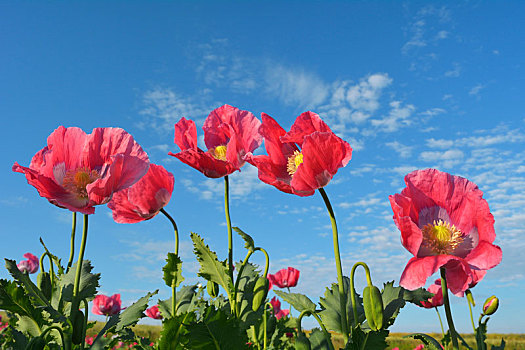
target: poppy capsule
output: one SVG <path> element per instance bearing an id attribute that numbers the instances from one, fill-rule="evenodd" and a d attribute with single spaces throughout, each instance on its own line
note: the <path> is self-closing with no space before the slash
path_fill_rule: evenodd
<path id="1" fill-rule="evenodd" d="M 217 297 L 219 291 L 219 287 L 217 283 L 212 281 L 208 281 L 207 286 L 207 291 L 210 296 L 210 297 L 215 298 Z"/>
<path id="2" fill-rule="evenodd" d="M 376 331 L 382 328 L 383 324 L 383 305 L 382 298 L 380 290 L 376 287 L 374 285 L 365 287 L 363 294 L 363 304 L 367 321 L 369 326 L 372 330 Z"/>
<path id="3" fill-rule="evenodd" d="M 254 312 L 258 310 L 261 305 L 266 299 L 268 292 L 269 282 L 267 278 L 263 277 L 259 277 L 254 287 L 254 295 L 252 305 L 252 309 Z"/>
<path id="4" fill-rule="evenodd" d="M 78 310 L 74 318 L 73 323 L 73 329 L 72 340 L 73 344 L 77 345 L 81 343 L 83 341 L 84 319 L 84 315 L 82 311 Z"/>
<path id="5" fill-rule="evenodd" d="M 494 314 L 497 310 L 499 306 L 499 299 L 495 296 L 493 295 L 486 300 L 483 306 L 483 314 L 488 316 Z"/>
<path id="6" fill-rule="evenodd" d="M 51 282 L 50 275 L 48 272 L 42 271 L 37 277 L 37 285 L 45 297 L 49 300 L 51 300 L 52 292 L 52 287 Z"/>
<path id="7" fill-rule="evenodd" d="M 309 340 L 305 335 L 303 332 L 300 332 L 297 337 L 295 341 L 295 349 L 298 350 L 311 350 L 311 345 Z"/>

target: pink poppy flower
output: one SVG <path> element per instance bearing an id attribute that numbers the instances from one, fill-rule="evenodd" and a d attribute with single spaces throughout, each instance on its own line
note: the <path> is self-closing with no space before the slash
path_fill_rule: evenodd
<path id="1" fill-rule="evenodd" d="M 277 319 L 288 316 L 290 311 L 291 310 L 287 309 L 282 310 L 281 308 L 281 304 L 280 300 L 276 297 L 274 297 L 270 300 L 271 306 L 272 304 L 274 314 Z"/>
<path id="2" fill-rule="evenodd" d="M 346 166 L 352 155 L 352 149 L 348 143 L 334 134 L 318 115 L 312 112 L 306 112 L 299 115 L 288 133 L 272 118 L 266 114 L 262 114 L 262 124 L 259 131 L 265 139 L 265 147 L 268 155 L 254 156 L 250 154 L 246 157 L 247 161 L 258 168 L 258 175 L 260 180 L 275 187 L 284 192 L 304 196 L 314 195 L 316 189 L 326 186 L 337 172 L 339 168 Z"/>
<path id="3" fill-rule="evenodd" d="M 111 316 L 119 313 L 121 309 L 121 299 L 120 294 L 115 294 L 110 297 L 100 294 L 95 297 L 93 302 L 92 311 L 94 314 L 101 315 Z"/>
<path id="4" fill-rule="evenodd" d="M 78 128 L 74 127 L 67 128 L 60 126 L 47 138 L 47 146 L 38 152 L 32 159 L 29 167 L 24 167 L 15 162 L 12 169 L 17 172 L 24 173 L 28 182 L 36 188 L 41 196 L 47 198 L 51 203 L 69 210 L 86 214 L 93 214 L 95 205 L 106 204 L 110 200 L 113 193 L 133 185 L 137 181 L 147 172 L 149 164 L 148 156 L 127 132 L 119 128 L 96 128 L 88 135 Z"/>
<path id="5" fill-rule="evenodd" d="M 213 178 L 219 178 L 228 175 L 241 168 L 245 164 L 244 156 L 258 148 L 262 141 L 262 136 L 257 132 L 261 123 L 253 114 L 228 105 L 224 105 L 212 111 L 206 119 L 203 126 L 204 134 L 204 141 L 209 151 L 202 151 L 197 145 L 197 133 L 195 123 L 191 120 L 181 119 L 175 126 L 175 137 L 174 141 L 182 151 L 175 154 L 170 152 L 169 154 L 177 158 L 186 164 L 198 170 L 208 177 Z"/>
<path id="6" fill-rule="evenodd" d="M 424 286 L 427 279 L 441 267 L 446 269 L 447 284 L 452 293 L 462 297 L 464 291 L 483 277 L 485 271 L 494 267 L 501 262 L 502 256 L 501 248 L 492 244 L 495 238 L 494 220 L 487 203 L 482 197 L 482 193 L 475 184 L 462 177 L 452 175 L 433 169 L 413 171 L 405 177 L 406 186 L 401 193 L 389 196 L 394 215 L 394 220 L 401 233 L 401 243 L 414 257 L 410 259 L 401 276 L 400 285 L 410 290 Z"/>
<path id="7" fill-rule="evenodd" d="M 154 305 L 146 310 L 146 315 L 151 318 L 159 320 L 163 318 L 160 312 L 158 305 Z"/>
<path id="8" fill-rule="evenodd" d="M 443 297 L 441 285 L 441 280 L 439 279 L 427 289 L 429 292 L 434 294 L 434 296 L 430 298 L 426 301 L 421 301 L 421 306 L 425 308 L 432 308 L 437 307 L 443 305 Z"/>
<path id="9" fill-rule="evenodd" d="M 272 286 L 275 285 L 280 288 L 287 288 L 296 286 L 300 275 L 300 271 L 291 267 L 286 268 L 288 269 L 280 269 L 277 273 L 273 274 L 268 274 L 268 278 L 270 281 Z"/>
<path id="10" fill-rule="evenodd" d="M 28 260 L 23 260 L 17 264 L 18 269 L 23 272 L 27 272 L 29 274 L 33 274 L 37 272 L 39 268 L 39 258 L 34 255 L 30 253 L 27 253 L 22 256 Z"/>
<path id="11" fill-rule="evenodd" d="M 115 193 L 107 206 L 112 210 L 114 220 L 119 223 L 135 223 L 153 218 L 164 207 L 169 203 L 173 191 L 174 183 L 174 176 L 162 166 L 150 163 L 149 171 L 137 182 L 132 186 Z"/>

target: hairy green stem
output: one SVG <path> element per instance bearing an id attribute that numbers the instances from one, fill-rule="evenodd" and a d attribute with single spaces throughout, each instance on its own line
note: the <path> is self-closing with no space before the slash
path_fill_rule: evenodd
<path id="1" fill-rule="evenodd" d="M 70 246 L 70 254 L 68 262 L 66 269 L 66 273 L 67 273 L 72 265 L 74 257 L 75 238 L 76 230 L 76 220 L 77 222 L 76 212 L 72 212 L 72 228 Z"/>
<path id="2" fill-rule="evenodd" d="M 441 280 L 441 285 L 442 289 L 443 299 L 447 321 L 449 328 L 450 333 L 453 347 L 454 350 L 459 350 L 459 346 L 457 334 L 454 324 L 451 311 L 448 292 L 448 288 L 446 278 L 446 269 L 443 267 L 440 268 Z"/>
<path id="3" fill-rule="evenodd" d="M 346 296 L 344 288 L 343 279 L 343 275 L 340 254 L 339 248 L 338 231 L 334 212 L 330 202 L 326 193 L 323 188 L 320 188 L 319 191 L 324 201 L 330 216 L 331 223 L 333 235 L 334 254 L 338 278 L 338 286 L 340 305 L 340 309 L 342 317 L 342 326 L 344 343 L 346 344 L 348 341 L 349 332 L 348 329 L 346 307 Z"/>
<path id="4" fill-rule="evenodd" d="M 175 255 L 179 256 L 178 255 L 179 245 L 179 237 L 178 228 L 174 219 L 162 208 L 160 212 L 165 215 L 167 219 L 171 222 L 174 230 L 175 242 Z M 176 283 L 175 279 L 174 279 L 171 286 L 172 292 L 172 316 L 174 317 L 176 313 Z"/>
<path id="5" fill-rule="evenodd" d="M 302 332 L 301 327 L 301 322 L 303 317 L 311 315 L 315 318 L 322 329 L 324 335 L 331 350 L 335 350 L 334 349 L 332 342 L 330 338 L 330 335 L 326 328 L 324 324 L 316 312 L 313 312 L 309 310 L 305 310 L 300 313 L 297 323 L 298 327 L 298 333 Z"/>
<path id="6" fill-rule="evenodd" d="M 368 267 L 366 263 L 362 262 L 359 262 L 355 263 L 351 270 L 350 281 L 350 292 L 352 304 L 353 316 L 353 322 L 354 327 L 356 327 L 358 323 L 357 305 L 355 288 L 354 285 L 355 272 L 357 268 L 357 267 L 362 266 L 365 270 L 368 285 L 371 286 L 372 284 L 369 267 Z"/>
<path id="7" fill-rule="evenodd" d="M 39 266 L 42 273 L 45 272 L 43 264 L 43 261 L 46 256 L 48 257 L 50 265 L 50 282 L 52 286 L 54 282 L 54 273 L 53 260 L 49 252 L 47 251 L 41 255 L 41 256 L 39 260 Z"/>
<path id="8" fill-rule="evenodd" d="M 232 228 L 230 216 L 229 201 L 229 183 L 228 176 L 224 176 L 224 190 L 225 214 L 228 231 L 228 260 L 229 272 L 231 280 L 233 281 L 233 241 Z"/>

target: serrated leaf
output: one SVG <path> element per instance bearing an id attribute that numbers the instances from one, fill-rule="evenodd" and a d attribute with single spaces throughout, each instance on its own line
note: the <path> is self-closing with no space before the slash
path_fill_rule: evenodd
<path id="1" fill-rule="evenodd" d="M 388 330 L 384 330 L 364 332 L 359 325 L 359 327 L 353 327 L 351 331 L 350 339 L 346 345 L 345 350 L 351 350 L 374 349 L 386 349 L 388 346 L 386 339 L 389 333 Z"/>
<path id="2" fill-rule="evenodd" d="M 427 346 L 429 350 L 442 350 L 442 346 L 441 345 L 437 340 L 430 336 L 426 334 L 422 333 L 415 333 L 407 335 L 403 338 L 411 338 L 420 340 Z"/>
<path id="3" fill-rule="evenodd" d="M 130 306 L 126 308 L 123 312 L 120 313 L 119 321 L 116 326 L 115 330 L 118 332 L 126 327 L 131 326 L 137 323 L 139 319 L 145 317 L 144 311 L 146 310 L 150 298 L 158 293 L 158 289 L 155 292 L 149 293 Z"/>
<path id="4" fill-rule="evenodd" d="M 426 301 L 430 298 L 433 297 L 433 293 L 428 292 L 427 290 L 423 288 L 419 288 L 411 291 L 403 288 L 403 296 L 404 300 L 410 302 L 419 306 L 421 306 L 421 301 Z"/>
<path id="5" fill-rule="evenodd" d="M 40 326 L 38 324 L 35 320 L 27 316 L 21 316 L 18 318 L 17 325 L 17 329 L 25 334 L 29 335 L 31 337 L 37 337 L 41 332 Z"/>
<path id="6" fill-rule="evenodd" d="M 244 247 L 250 251 L 253 251 L 255 248 L 255 244 L 253 238 L 249 235 L 237 227 L 233 227 L 233 228 L 242 238 L 245 242 L 245 243 Z"/>
<path id="7" fill-rule="evenodd" d="M 315 312 L 316 305 L 306 296 L 302 294 L 296 293 L 288 293 L 281 291 L 275 290 L 274 292 L 282 299 L 287 302 L 291 304 L 294 308 L 300 312 L 304 311 L 308 311 Z"/>
<path id="8" fill-rule="evenodd" d="M 311 345 L 311 349 L 314 350 L 330 350 L 331 348 L 326 338 L 324 333 L 321 329 L 317 328 L 314 328 L 309 335 L 309 340 Z M 328 341 L 331 341 L 331 337 L 329 333 L 328 335 L 330 340 Z"/>
<path id="9" fill-rule="evenodd" d="M 236 350 L 245 349 L 245 345 L 247 341 L 247 337 L 240 329 L 236 318 L 228 318 L 226 313 L 220 310 L 217 310 L 211 306 L 206 308 L 202 321 L 190 324 L 187 328 L 189 332 L 189 348 L 194 349 L 221 349 Z"/>
<path id="10" fill-rule="evenodd" d="M 194 285 L 181 287 L 181 289 L 177 291 L 176 298 L 176 313 L 177 315 L 185 313 L 192 311 L 191 306 L 192 300 L 196 294 L 197 284 Z M 161 314 L 164 318 L 172 318 L 171 307 L 171 303 L 172 297 L 166 300 L 159 300 L 158 303 Z"/>
<path id="11" fill-rule="evenodd" d="M 320 298 L 320 304 L 323 309 L 319 314 L 326 328 L 339 333 L 343 333 L 341 319 L 342 321 L 342 316 L 340 310 L 339 292 L 337 283 L 333 283 L 330 289 L 326 287 L 325 296 Z M 348 277 L 343 276 L 343 280 L 346 297 L 346 303 L 347 325 L 350 327 L 353 323 L 354 316 L 353 318 L 352 304 L 350 290 L 350 281 Z M 362 322 L 365 318 L 362 302 L 362 298 L 356 292 L 357 311 L 358 317 L 358 323 Z"/>
<path id="12" fill-rule="evenodd" d="M 393 281 L 384 284 L 383 290 L 381 291 L 384 308 L 384 328 L 388 328 L 390 326 L 394 324 L 395 319 L 399 313 L 400 309 L 404 307 L 406 303 L 404 299 L 404 289 L 401 287 L 393 287 Z"/>
<path id="13" fill-rule="evenodd" d="M 178 287 L 184 279 L 181 273 L 182 269 L 182 262 L 179 256 L 173 253 L 168 253 L 168 258 L 166 259 L 167 263 L 163 268 L 163 272 L 164 274 L 163 278 L 167 286 L 170 287 L 172 286 L 172 282 L 175 281 L 175 287 Z"/>
<path id="14" fill-rule="evenodd" d="M 97 289 L 99 286 L 100 273 L 92 274 L 91 272 L 93 268 L 89 260 L 84 260 L 82 263 L 78 295 L 78 299 L 80 300 L 84 299 L 89 300 L 93 299 L 97 293 Z M 77 263 L 75 263 L 68 272 L 60 277 L 59 284 L 62 291 L 62 296 L 64 301 L 72 302 L 74 285 L 76 275 Z"/>
<path id="15" fill-rule="evenodd" d="M 195 320 L 195 314 L 192 312 L 175 316 L 175 317 L 168 319 L 163 322 L 163 326 L 158 343 L 159 349 L 172 350 L 177 350 L 186 349 L 186 346 L 189 341 L 188 336 L 189 332 L 186 327 Z"/>
<path id="16" fill-rule="evenodd" d="M 200 264 L 200 269 L 198 275 L 209 281 L 212 281 L 217 283 L 223 287 L 228 295 L 228 298 L 231 299 L 233 292 L 233 284 L 229 274 L 227 266 L 225 262 L 221 262 L 219 261 L 215 252 L 211 251 L 209 247 L 205 245 L 203 240 L 198 234 L 191 232 L 191 238 L 194 244 L 194 252 Z"/>
<path id="17" fill-rule="evenodd" d="M 485 344 L 487 329 L 487 327 L 488 317 L 484 322 L 480 322 L 477 328 L 476 329 L 476 340 L 477 346 L 479 349 L 483 349 L 487 346 Z"/>
<path id="18" fill-rule="evenodd" d="M 256 265 L 252 264 L 248 262 L 242 270 L 242 274 L 237 276 L 238 282 L 238 287 L 236 299 L 236 305 L 238 309 L 238 313 L 239 317 L 242 322 L 241 327 L 245 329 L 256 322 L 262 315 L 262 310 L 253 311 L 252 306 L 254 291 L 254 287 L 257 280 L 260 275 Z M 241 263 L 237 263 L 236 266 L 237 271 L 241 272 Z"/>
<path id="19" fill-rule="evenodd" d="M 25 294 L 24 289 L 20 287 L 14 282 L 1 279 L 0 282 L 0 309 L 12 312 L 21 316 L 29 316 L 33 314 L 34 308 L 30 301 L 29 297 Z"/>
<path id="20" fill-rule="evenodd" d="M 501 342 L 499 346 L 493 345 L 492 344 L 491 350 L 504 350 L 505 348 L 506 343 L 505 343 L 504 339 L 501 339 Z"/>

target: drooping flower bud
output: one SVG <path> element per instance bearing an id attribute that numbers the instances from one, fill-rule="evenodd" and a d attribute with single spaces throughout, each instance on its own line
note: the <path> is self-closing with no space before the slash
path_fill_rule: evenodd
<path id="1" fill-rule="evenodd" d="M 363 304 L 367 321 L 370 328 L 375 331 L 380 330 L 383 326 L 383 305 L 381 293 L 377 287 L 368 285 L 363 292 Z"/>
<path id="2" fill-rule="evenodd" d="M 52 286 L 50 276 L 51 275 L 47 272 L 42 271 L 37 277 L 37 285 L 44 295 L 48 300 L 51 300 L 52 292 Z"/>
<path id="3" fill-rule="evenodd" d="M 212 281 L 208 281 L 207 286 L 207 291 L 209 295 L 213 298 L 217 297 L 219 291 L 219 287 L 218 284 Z"/>
<path id="4" fill-rule="evenodd" d="M 298 350 L 311 350 L 311 345 L 309 340 L 305 335 L 303 332 L 300 332 L 297 337 L 295 341 L 295 349 Z"/>
<path id="5" fill-rule="evenodd" d="M 488 298 L 487 298 L 483 306 L 483 314 L 488 316 L 494 314 L 497 310 L 499 306 L 499 299 L 494 295 Z"/>
<path id="6" fill-rule="evenodd" d="M 268 293 L 269 287 L 269 281 L 266 277 L 262 276 L 264 277 L 259 277 L 254 287 L 254 295 L 252 305 L 252 309 L 254 312 L 258 310 L 261 305 L 266 299 Z"/>

